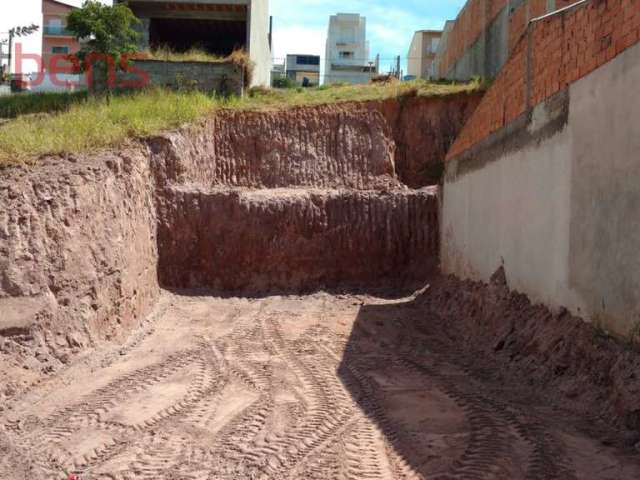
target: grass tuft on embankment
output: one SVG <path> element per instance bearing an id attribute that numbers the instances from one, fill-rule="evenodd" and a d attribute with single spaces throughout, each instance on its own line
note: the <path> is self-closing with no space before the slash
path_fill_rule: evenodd
<path id="1" fill-rule="evenodd" d="M 83 98 L 75 94 L 56 94 L 74 96 L 53 101 L 51 95 L 46 100 L 56 106 L 51 113 L 19 116 L 0 124 L 0 166 L 32 162 L 43 155 L 54 154 L 84 153 L 102 148 L 118 146 L 131 138 L 143 137 L 190 123 L 218 109 L 230 109 L 244 111 L 270 111 L 297 107 L 338 103 L 367 101 L 416 96 L 439 96 L 462 92 L 472 92 L 482 87 L 479 83 L 461 84 L 430 84 L 423 81 L 359 86 L 337 86 L 306 89 L 274 90 L 254 90 L 244 97 L 227 99 L 191 91 L 172 91 L 156 89 L 130 94 L 113 96 L 109 99 L 104 97 L 93 97 Z M 0 101 L 0 113 L 5 102 L 20 102 L 12 97 L 2 97 Z M 27 113 L 44 111 L 32 106 Z"/>

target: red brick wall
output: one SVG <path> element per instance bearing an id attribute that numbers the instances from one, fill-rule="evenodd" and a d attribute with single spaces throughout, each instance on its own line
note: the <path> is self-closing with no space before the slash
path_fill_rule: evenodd
<path id="1" fill-rule="evenodd" d="M 459 15 L 453 28 L 449 34 L 447 43 L 447 47 L 440 65 L 440 76 L 444 77 L 446 74 L 464 54 L 477 40 L 484 31 L 496 17 L 499 12 L 507 5 L 507 0 L 469 0 Z"/>
<path id="2" fill-rule="evenodd" d="M 528 6 L 527 2 L 524 2 L 510 14 L 509 23 L 509 52 L 512 52 L 518 43 L 525 31 L 529 20 L 528 13 Z"/>
<path id="3" fill-rule="evenodd" d="M 454 158 L 498 130 L 506 126 L 529 108 L 538 104 L 610 60 L 626 49 L 640 41 L 640 0 L 592 0 L 586 4 L 532 24 L 528 33 L 517 42 L 509 60 L 499 74 L 447 155 L 447 159 Z M 526 80 L 529 67 L 531 71 L 530 83 Z M 531 104 L 527 105 L 527 95 L 531 97 Z M 527 52 L 531 49 L 531 60 Z"/>

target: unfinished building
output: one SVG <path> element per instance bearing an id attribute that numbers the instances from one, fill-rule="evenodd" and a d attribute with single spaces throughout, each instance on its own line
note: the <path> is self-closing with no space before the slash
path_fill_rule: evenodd
<path id="1" fill-rule="evenodd" d="M 226 56 L 237 50 L 246 50 L 255 66 L 252 84 L 268 86 L 270 81 L 271 61 L 271 25 L 268 0 L 193 0 L 189 1 L 177 0 L 172 1 L 154 0 L 131 0 L 126 2 L 136 16 L 140 19 L 141 49 L 166 47 L 176 51 L 186 51 L 193 48 L 198 48 L 215 55 Z"/>

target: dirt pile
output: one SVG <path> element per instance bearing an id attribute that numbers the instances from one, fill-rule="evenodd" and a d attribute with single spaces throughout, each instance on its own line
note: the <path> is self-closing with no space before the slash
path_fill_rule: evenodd
<path id="1" fill-rule="evenodd" d="M 442 278 L 432 283 L 428 291 L 416 300 L 414 307 L 422 318 L 416 318 L 424 333 L 448 339 L 440 345 L 444 348 L 454 348 L 464 352 L 469 365 L 481 366 L 506 385 L 521 383 L 525 377 L 536 395 L 551 403 L 564 406 L 588 421 L 601 422 L 636 432 L 631 438 L 640 443 L 640 351 L 635 347 L 610 337 L 597 328 L 563 311 L 554 313 L 542 305 L 533 305 L 525 295 L 509 291 L 501 269 L 490 284 L 463 282 L 453 278 Z"/>

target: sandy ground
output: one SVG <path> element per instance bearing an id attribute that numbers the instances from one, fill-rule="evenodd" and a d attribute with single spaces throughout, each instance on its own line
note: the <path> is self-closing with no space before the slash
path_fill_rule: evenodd
<path id="1" fill-rule="evenodd" d="M 468 358 L 447 347 L 436 332 L 419 329 L 403 309 L 413 298 L 390 300 L 370 296 L 317 294 L 305 297 L 272 297 L 261 299 L 220 298 L 164 293 L 155 315 L 119 349 L 92 352 L 7 405 L 0 415 L 0 479 L 63 479 L 72 471 L 87 479 L 379 479 L 640 479 L 638 452 L 592 437 L 582 419 L 528 395 L 525 377 L 520 385 L 503 385 L 481 370 L 468 368 Z"/>

